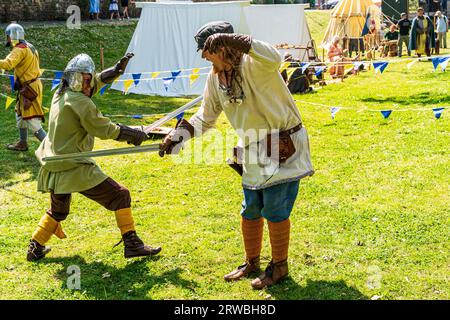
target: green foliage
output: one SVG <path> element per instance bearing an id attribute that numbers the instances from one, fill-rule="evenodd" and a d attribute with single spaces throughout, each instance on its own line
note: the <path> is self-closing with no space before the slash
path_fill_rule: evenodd
<path id="1" fill-rule="evenodd" d="M 309 131 L 312 157 L 316 172 L 314 176 L 301 182 L 299 196 L 293 211 L 290 256 L 290 277 L 279 285 L 260 293 L 251 289 L 249 280 L 226 284 L 221 277 L 242 262 L 243 254 L 239 222 L 239 213 L 242 194 L 239 177 L 224 164 L 176 164 L 170 157 L 159 158 L 155 153 L 99 158 L 98 162 L 106 173 L 129 188 L 133 199 L 132 206 L 138 232 L 147 243 L 162 245 L 161 255 L 151 259 L 124 260 L 121 246 L 111 249 L 120 237 L 113 214 L 78 194 L 74 194 L 70 215 L 62 225 L 69 237 L 65 240 L 51 239 L 53 250 L 42 262 L 29 263 L 24 260 L 27 243 L 39 220 L 49 205 L 49 195 L 36 192 L 36 181 L 39 165 L 33 153 L 39 144 L 32 137 L 30 151 L 23 153 L 0 151 L 0 299 L 264 299 L 268 293 L 275 299 L 368 299 L 375 295 L 388 299 L 450 299 L 448 270 L 449 224 L 449 115 L 447 109 L 440 120 L 435 120 L 431 111 L 413 111 L 419 109 L 450 105 L 449 74 L 433 70 L 430 62 L 419 62 L 408 71 L 406 59 L 399 63 L 391 63 L 381 77 L 369 71 L 323 88 L 312 94 L 295 96 L 305 125 Z M 57 27 L 29 29 L 30 39 L 40 51 L 43 68 L 62 69 L 71 57 L 80 52 L 86 52 L 98 59 L 100 41 L 105 49 L 107 67 L 125 52 L 133 30 L 132 26 L 88 26 L 80 34 Z M 162 113 L 184 104 L 188 99 L 126 95 L 108 90 L 105 96 L 93 98 L 104 114 Z M 13 110 L 0 111 L 0 145 L 6 145 L 17 138 Z M 77 264 L 81 270 L 81 290 L 69 290 L 67 284 L 67 267 Z M 324 24 L 322 13 L 308 12 L 308 21 L 314 35 L 323 32 Z M 395 112 L 385 121 L 379 112 L 360 111 L 367 109 L 413 109 L 409 111 Z M 271 259 L 267 227 L 264 235 L 263 264 Z M 351 108 L 341 110 L 333 122 L 327 108 L 316 104 Z M 120 142 L 97 140 L 97 149 L 123 146 Z M 156 119 L 135 120 L 111 117 L 126 124 L 146 124 Z M 218 130 L 223 132 L 231 127 L 223 114 L 218 121 Z M 51 94 L 48 81 L 45 85 L 45 106 L 49 107 Z M 188 145 L 184 153 L 192 151 Z M 205 141 L 204 148 L 212 143 Z"/>

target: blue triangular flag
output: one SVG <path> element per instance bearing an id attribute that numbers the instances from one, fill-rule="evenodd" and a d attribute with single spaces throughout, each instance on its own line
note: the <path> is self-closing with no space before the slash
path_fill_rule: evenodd
<path id="1" fill-rule="evenodd" d="M 175 79 L 174 77 L 166 77 L 168 78 L 163 78 L 163 84 L 166 91 L 168 91 L 168 87 L 172 84 Z"/>
<path id="2" fill-rule="evenodd" d="M 143 115 L 132 115 L 132 118 L 137 119 L 143 119 Z"/>
<path id="3" fill-rule="evenodd" d="M 178 120 L 181 120 L 184 116 L 184 112 L 182 112 L 182 113 L 176 116 L 177 121 Z"/>
<path id="4" fill-rule="evenodd" d="M 341 109 L 338 107 L 331 107 L 330 110 L 332 119 L 334 120 L 336 113 Z"/>
<path id="5" fill-rule="evenodd" d="M 175 71 L 171 72 L 173 78 L 176 78 L 181 72 L 181 70 L 177 71 Z"/>
<path id="6" fill-rule="evenodd" d="M 382 61 L 378 62 L 373 62 L 373 66 L 375 70 L 375 72 L 379 71 L 380 73 L 384 73 L 383 72 L 387 66 L 388 64 L 388 62 Z"/>
<path id="7" fill-rule="evenodd" d="M 104 94 L 107 89 L 109 85 L 107 84 L 101 88 L 100 91 L 99 90 L 101 96 Z"/>
<path id="8" fill-rule="evenodd" d="M 318 78 L 320 76 L 325 68 L 325 66 L 318 66 L 320 67 L 315 67 L 315 74 Z"/>
<path id="9" fill-rule="evenodd" d="M 431 59 L 434 69 L 435 71 L 437 68 L 441 62 L 441 58 L 440 57 L 436 57 Z"/>
<path id="10" fill-rule="evenodd" d="M 385 119 L 387 119 L 390 115 L 392 112 L 392 110 L 384 110 L 380 111 L 384 118 Z"/>
<path id="11" fill-rule="evenodd" d="M 132 78 L 133 76 L 135 86 L 137 86 L 139 84 L 140 80 L 142 74 L 140 73 L 136 73 L 138 74 L 132 74 Z"/>
<path id="12" fill-rule="evenodd" d="M 13 90 L 14 92 L 14 85 L 15 81 L 14 79 L 14 75 L 9 75 L 10 83 L 12 92 Z"/>
<path id="13" fill-rule="evenodd" d="M 63 74 L 63 72 L 61 71 L 56 71 L 54 75 L 54 78 L 52 82 L 52 86 L 51 91 L 52 91 L 60 84 L 61 78 Z"/>
<path id="14" fill-rule="evenodd" d="M 442 108 L 443 107 L 439 108 L 434 108 L 432 109 L 434 114 L 437 120 L 438 119 L 441 117 L 441 116 L 443 112 L 443 110 L 446 108 Z"/>

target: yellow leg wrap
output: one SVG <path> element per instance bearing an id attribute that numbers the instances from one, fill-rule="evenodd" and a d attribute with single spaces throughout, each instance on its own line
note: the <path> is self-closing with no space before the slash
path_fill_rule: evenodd
<path id="1" fill-rule="evenodd" d="M 130 231 L 135 231 L 134 221 L 132 216 L 131 209 L 132 208 L 123 208 L 125 209 L 120 209 L 116 211 L 115 210 L 115 215 L 117 223 L 122 235 Z"/>
<path id="2" fill-rule="evenodd" d="M 49 215 L 48 214 L 44 214 L 39 223 L 38 222 L 38 226 L 32 236 L 32 239 L 36 241 L 41 245 L 45 245 L 54 233 L 60 239 L 66 238 L 66 236 L 61 228 L 61 224 Z"/>

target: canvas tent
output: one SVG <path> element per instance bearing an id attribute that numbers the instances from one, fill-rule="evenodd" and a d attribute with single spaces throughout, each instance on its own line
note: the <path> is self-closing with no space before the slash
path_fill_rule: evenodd
<path id="1" fill-rule="evenodd" d="M 370 14 L 371 19 L 373 19 L 377 30 L 379 30 L 380 24 L 380 17 L 381 13 L 379 7 L 371 0 L 340 0 L 331 13 L 330 21 L 326 30 L 321 46 L 327 49 L 330 44 L 333 37 L 337 34 L 341 39 L 345 36 L 355 39 L 361 38 L 362 33 L 366 20 L 367 14 Z"/>
<path id="2" fill-rule="evenodd" d="M 202 93 L 210 66 L 209 62 L 201 58 L 201 53 L 196 51 L 196 44 L 194 38 L 196 31 L 207 22 L 218 20 L 226 20 L 232 23 L 236 32 L 250 34 L 256 38 L 276 45 L 283 43 L 306 45 L 311 38 L 304 14 L 304 5 L 252 5 L 247 1 L 201 3 L 181 2 L 166 2 L 136 3 L 142 10 L 141 16 L 128 48 L 126 52 L 133 52 L 135 56 L 128 65 L 125 73 L 117 82 L 112 85 L 112 89 L 125 91 L 127 80 L 129 86 L 128 93 L 169 96 L 196 95 Z M 193 71 L 199 77 L 192 77 Z M 131 86 L 130 81 L 137 79 Z"/>

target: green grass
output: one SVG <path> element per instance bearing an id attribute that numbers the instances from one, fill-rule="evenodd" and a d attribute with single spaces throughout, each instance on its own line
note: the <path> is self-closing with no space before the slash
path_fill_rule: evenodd
<path id="1" fill-rule="evenodd" d="M 448 109 L 438 121 L 430 110 L 393 112 L 388 120 L 384 120 L 379 112 L 359 111 L 366 109 L 419 109 L 450 105 L 449 73 L 433 72 L 430 62 L 419 62 L 408 71 L 404 60 L 390 65 L 382 75 L 374 75 L 372 70 L 325 87 L 312 94 L 295 96 L 305 125 L 309 131 L 312 157 L 316 172 L 312 178 L 302 180 L 299 195 L 291 217 L 290 277 L 279 285 L 260 293 L 251 289 L 248 280 L 230 284 L 223 281 L 221 277 L 242 262 L 243 255 L 239 223 L 239 213 L 242 194 L 239 177 L 224 164 L 177 164 L 170 158 L 160 158 L 154 154 L 146 154 L 99 158 L 98 162 L 106 173 L 129 188 L 133 198 L 132 205 L 138 232 L 146 242 L 164 246 L 161 254 L 153 259 L 124 260 L 121 247 L 111 249 L 120 237 L 113 214 L 79 195 L 74 195 L 70 215 L 62 224 L 68 236 L 66 240 L 51 239 L 53 250 L 42 262 L 29 263 L 24 260 L 27 243 L 38 221 L 49 205 L 49 195 L 36 192 L 36 178 L 39 167 L 33 153 L 39 144 L 32 138 L 30 152 L 16 153 L 0 150 L 0 299 L 264 299 L 268 293 L 275 299 L 368 299 L 375 295 L 388 299 L 449 299 L 449 141 Z M 59 27 L 30 29 L 30 35 L 41 53 L 42 67 L 55 69 L 62 68 L 70 57 L 83 51 L 96 56 L 101 40 L 105 48 L 107 65 L 113 63 L 125 52 L 133 27 L 91 26 L 80 35 Z M 183 104 L 190 99 L 137 96 L 108 91 L 105 95 L 94 99 L 104 114 L 162 113 Z M 5 145 L 17 137 L 12 109 L 0 112 L 0 144 Z M 67 289 L 67 267 L 77 264 L 81 270 L 81 290 Z M 307 13 L 313 34 L 323 32 L 324 24 L 316 25 L 315 13 Z M 346 107 L 332 121 L 328 108 L 316 104 Z M 269 262 L 270 252 L 266 226 L 262 262 Z M 117 142 L 97 140 L 96 148 L 124 146 Z M 218 130 L 224 132 L 231 127 L 222 115 L 218 122 Z M 137 120 L 111 118 L 129 124 L 148 123 L 155 119 Z M 46 83 L 44 104 L 48 107 L 51 96 L 50 83 Z M 58 55 L 51 54 L 58 45 Z M 3 80 L 3 93 L 8 84 Z M 192 152 L 189 145 L 184 152 Z M 212 142 L 205 141 L 204 148 Z"/>

